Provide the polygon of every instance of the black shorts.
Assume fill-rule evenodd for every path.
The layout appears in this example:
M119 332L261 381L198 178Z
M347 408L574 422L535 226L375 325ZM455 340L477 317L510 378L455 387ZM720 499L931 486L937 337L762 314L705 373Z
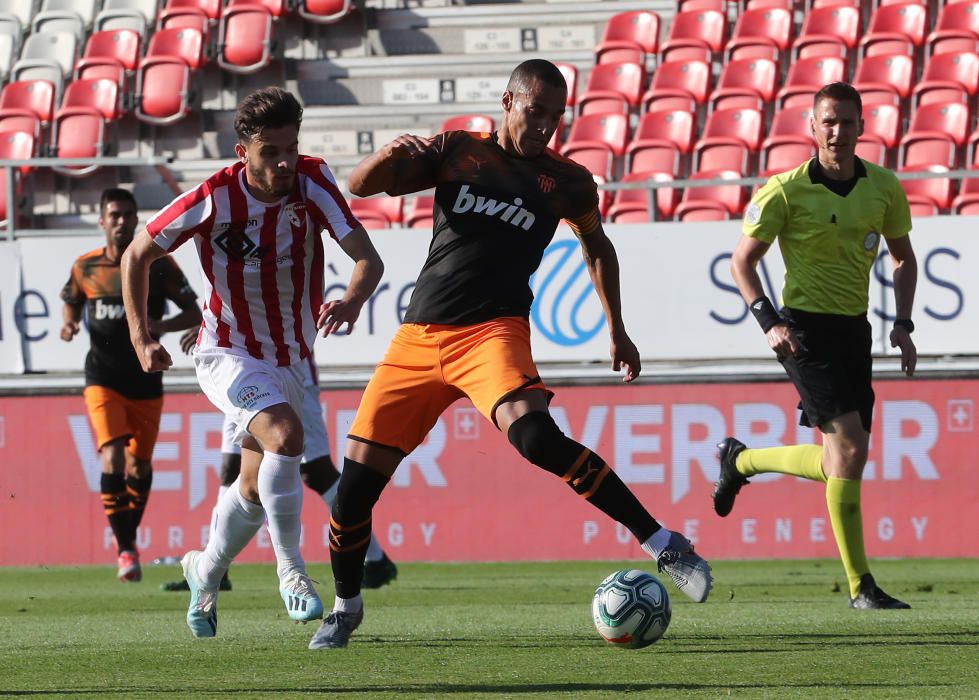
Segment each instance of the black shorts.
M833 419L855 410L859 412L863 428L870 433L875 397L872 385L872 331L866 315L854 316L815 313L785 308L781 314L805 348L797 356L779 359L802 399L798 405L802 412L799 424L810 427L818 427Z

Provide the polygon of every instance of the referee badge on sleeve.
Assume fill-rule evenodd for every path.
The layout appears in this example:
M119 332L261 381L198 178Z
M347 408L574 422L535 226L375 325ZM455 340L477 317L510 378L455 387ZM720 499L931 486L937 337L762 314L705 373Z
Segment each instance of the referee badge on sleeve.
M880 239L880 234L875 231L869 231L863 239L863 247L868 252L876 250Z
M744 216L746 222L750 225L754 225L758 223L761 213L761 207L755 202L753 201L749 203Z

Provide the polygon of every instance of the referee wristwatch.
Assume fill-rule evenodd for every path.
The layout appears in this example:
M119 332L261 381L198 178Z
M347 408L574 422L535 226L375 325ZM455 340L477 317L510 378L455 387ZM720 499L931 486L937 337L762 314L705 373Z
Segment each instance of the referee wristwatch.
M915 326L913 322L910 318L896 318L893 325L896 327L901 327L905 329L908 334L912 334L915 330Z

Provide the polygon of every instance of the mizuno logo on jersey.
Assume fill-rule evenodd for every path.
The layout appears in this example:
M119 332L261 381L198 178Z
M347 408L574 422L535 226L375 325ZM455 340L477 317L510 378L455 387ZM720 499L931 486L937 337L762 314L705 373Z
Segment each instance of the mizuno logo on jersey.
M515 226L528 230L532 227L535 221L535 215L522 207L522 199L518 197L511 203L469 193L469 185L462 185L452 208L453 213L466 213L470 212L496 218Z
M95 320L102 320L106 319L113 320L117 320L125 317L125 310L123 304L112 304L103 302L101 299L95 299Z

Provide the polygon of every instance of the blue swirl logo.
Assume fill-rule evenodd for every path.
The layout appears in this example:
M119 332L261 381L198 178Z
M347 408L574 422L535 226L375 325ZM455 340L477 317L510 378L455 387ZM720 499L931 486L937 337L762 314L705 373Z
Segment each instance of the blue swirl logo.
M585 343L599 333L605 324L604 314L579 251L579 244L573 240L552 243L545 251L537 272L531 277L530 284L535 297L531 310L531 318L536 328L550 341L563 346L577 346Z

